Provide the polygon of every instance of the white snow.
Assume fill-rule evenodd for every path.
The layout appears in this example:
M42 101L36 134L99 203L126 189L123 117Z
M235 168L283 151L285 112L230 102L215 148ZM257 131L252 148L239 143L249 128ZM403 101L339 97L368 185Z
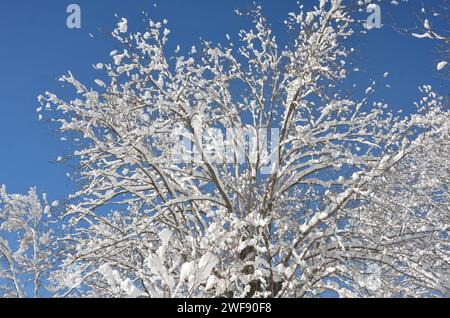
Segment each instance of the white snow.
M167 245L171 238L173 233L168 229L163 229L162 231L158 233L158 235L162 241L163 243L163 245Z
M181 267L180 275L180 279L181 281L188 280L190 276L194 274L195 272L195 265L194 261L189 261L191 262L185 262Z
M422 34L412 33L412 37L413 36L417 38L428 38L432 39L432 36L427 32L426 32Z
M439 71L443 69L447 66L448 62L446 61L442 61L438 63L437 66L437 70Z
M122 18L121 22L118 23L118 26L119 32L124 33L126 33L128 28L127 22L128 23L127 19L123 18Z
M94 81L98 86L102 87L106 87L106 85L103 81L99 79L95 79Z

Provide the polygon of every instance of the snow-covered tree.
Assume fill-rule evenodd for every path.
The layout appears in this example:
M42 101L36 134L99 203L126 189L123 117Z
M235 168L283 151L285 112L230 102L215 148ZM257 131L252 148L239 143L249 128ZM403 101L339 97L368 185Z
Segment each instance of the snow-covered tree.
M376 100L372 83L359 94L351 95L345 90L353 48L348 47L348 39L360 33L359 25L341 0L321 0L309 12L300 5L298 11L290 14L285 26L297 37L282 48L258 6L251 13L253 29L240 31L238 42L230 40L226 46L205 41L200 48L193 47L185 57L178 50L172 54L167 49L168 34L167 21L150 21L146 32L128 33L128 20L122 19L111 35L122 45L111 53L112 63L99 63L94 67L105 72L94 89L78 81L72 73L61 77L61 81L75 88L76 98L62 98L48 92L39 98L43 108L58 125L64 139L74 139L73 159L79 164L77 177L82 187L69 198L63 217L69 228L61 239L67 243L62 267L51 274L60 287L59 295L122 297L301 297L316 296L327 290L334 290L341 296L400 296L449 295L448 227L449 223L448 158L449 115L447 102L427 86L417 114L407 117L396 116L385 103Z
M34 297L43 296L42 291L48 284L47 278L49 270L54 268L54 259L51 250L53 231L49 226L50 212L56 201L49 205L45 196L40 200L35 188L31 188L27 195L13 194L8 194L4 185L0 189L0 297Z
M448 296L450 285L449 249L448 234L450 222L450 122L448 115L443 117L439 110L442 106L428 86L424 87L425 97L418 106L432 109L425 117L414 115L411 120L431 128L413 141L407 155L402 160L360 193L362 198L358 207L350 211L357 214L359 219L352 226L360 225L366 227L365 235L350 243L363 246L357 259L361 258L363 264L366 260L382 264L380 273L383 279L379 283L384 285L377 291L368 294L402 297L431 296L438 294ZM427 126L433 121L433 127ZM395 270L402 275L395 275Z

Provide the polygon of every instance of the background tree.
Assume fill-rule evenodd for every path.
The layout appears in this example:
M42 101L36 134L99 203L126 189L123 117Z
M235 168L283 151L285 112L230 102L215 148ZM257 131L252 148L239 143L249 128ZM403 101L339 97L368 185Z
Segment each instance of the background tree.
M49 218L52 207L48 204L45 194L41 200L38 196L35 188L31 188L27 195L13 194L8 194L4 185L0 189L0 297L35 297L43 295L48 283L48 271L56 266L52 261L51 247L53 239L53 231L49 227ZM58 204L54 201L53 205Z

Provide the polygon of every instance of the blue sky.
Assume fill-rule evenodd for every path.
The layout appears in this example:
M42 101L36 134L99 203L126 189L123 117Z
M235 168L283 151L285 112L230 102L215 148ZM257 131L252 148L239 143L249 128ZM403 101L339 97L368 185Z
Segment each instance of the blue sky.
M128 19L130 30L142 29L142 9L157 19L168 18L171 31L171 45L181 44L185 49L198 42L199 37L215 41L224 41L226 32L234 36L245 23L245 18L236 17L233 12L236 8L246 9L253 1L244 0L174 0L154 1L132 0L125 1L113 0L52 0L29 1L21 0L1 0L0 36L1 40L0 61L0 184L6 184L10 192L26 192L30 186L36 186L40 192L48 192L50 199L62 199L76 187L65 175L71 169L63 164L51 163L56 157L70 151L69 145L60 142L58 136L45 121L39 121L35 110L38 106L36 97L47 90L59 94L64 92L56 78L70 70L79 78L91 85L97 74L90 65L99 62L107 62L109 53L115 44L97 32L100 27L110 31L116 23L115 13ZM387 102L397 109L404 109L406 113L414 109L412 102L418 97L417 86L429 83L441 91L445 91L445 83L435 77L436 58L434 54L432 42L408 37L396 32L386 24L383 28L371 31L356 43L360 72L355 78L362 87L366 87L370 76L381 84L389 83L393 88L384 88L380 91ZM287 40L282 24L288 13L296 8L295 1L286 0L274 1L259 1L274 27L277 36L282 40ZM67 29L66 24L66 8L71 2L81 6L81 29ZM395 9L392 13L400 24L413 26L412 12L406 7ZM387 23L388 7L382 7L382 23ZM391 74L386 80L382 74L387 71ZM425 1L430 7L434 1ZM89 33L97 34L93 39Z

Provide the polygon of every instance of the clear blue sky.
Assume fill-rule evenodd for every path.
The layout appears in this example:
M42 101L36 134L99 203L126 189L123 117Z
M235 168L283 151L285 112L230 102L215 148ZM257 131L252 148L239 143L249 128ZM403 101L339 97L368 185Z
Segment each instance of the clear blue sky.
M234 36L245 22L244 18L236 17L233 12L236 8L246 9L253 1L243 0L175 0L153 1L129 0L74 0L70 1L58 0L1 0L0 5L0 153L0 184L6 184L10 192L24 192L31 186L37 186L40 192L47 192L52 200L63 199L75 186L64 174L71 169L63 164L51 163L57 156L69 151L69 145L62 143L45 121L38 122L36 110L38 105L36 97L47 90L57 93L63 92L57 81L58 76L70 70L79 78L91 83L96 75L91 64L108 61L108 55L115 45L103 36L89 37L89 33L97 34L100 27L111 31L116 22L115 13L128 19L131 31L142 27L142 9L148 11L153 18L168 18L172 45L179 43L185 48L198 43L199 37L216 41L224 41L226 32ZM414 39L397 33L388 26L372 31L357 44L361 72L359 76L362 80L370 74L381 83L388 82L393 88L383 90L385 100L397 108L402 108L407 112L413 109L412 103L417 97L417 87L422 84L429 83L444 91L443 82L435 78L435 59L430 41ZM288 13L296 7L295 2L286 0L270 1L260 1L275 28L277 35L282 39L287 36L283 31L282 22ZM65 22L67 17L66 8L69 3L80 4L82 16L81 29L68 29ZM412 12L405 7L392 11L399 22L412 26ZM386 22L387 8L382 7L382 19ZM390 77L384 80L382 75L386 71L390 72ZM426 4L431 6L434 1L427 0ZM367 81L359 83L365 87ZM157 2L157 8L152 7Z

